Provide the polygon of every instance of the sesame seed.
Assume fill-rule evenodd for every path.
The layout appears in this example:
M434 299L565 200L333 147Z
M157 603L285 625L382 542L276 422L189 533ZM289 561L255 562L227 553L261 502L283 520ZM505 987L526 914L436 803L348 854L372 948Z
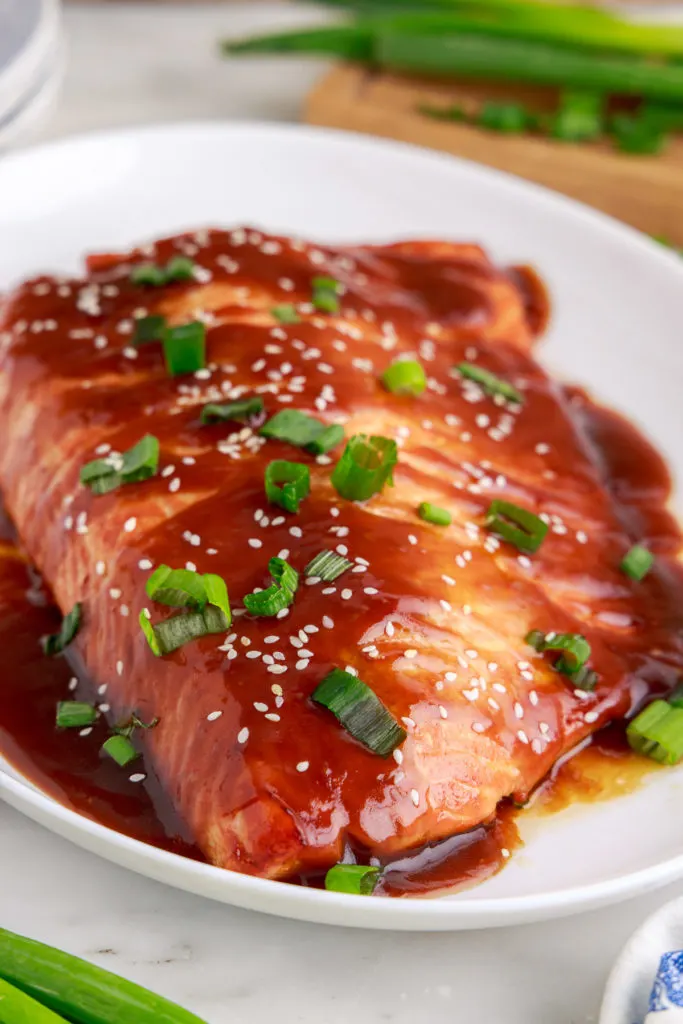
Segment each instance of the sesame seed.
M147 558L139 559L138 566L143 572L149 570L154 566L151 560Z
M296 764L296 771L302 773L307 771L309 767L309 761L302 761Z
M439 713L442 719L447 719L448 717L448 712L447 710L443 705L439 705Z
M261 657L261 652L256 650L251 650L246 653L246 657L249 659L257 659Z
M345 672L350 675L356 677L358 676L358 672L354 667L350 666L346 666L345 668Z
M302 529L298 526L294 526L289 529L290 535L298 539L302 537L303 533Z
M274 712L268 712L264 717L270 721L279 722L281 719L280 715Z
M524 710L522 706L519 702L515 702L514 707L514 713L516 718L522 719L524 715Z
M174 493L178 491L180 487L181 482L178 477L174 477L169 484L168 488L169 492Z
M267 667L267 671L276 674L281 674L287 672L287 666L280 664L274 664Z
M411 789L411 799L415 807L419 806L419 792L415 789Z
M286 618L289 614L289 608L283 608L277 613L276 618L281 619Z
M86 727L80 730L79 731L79 736L84 737L88 736L93 732L92 727Z
M264 713L268 711L268 705L262 702L254 702L253 707L259 712Z
M409 534L408 536L408 540L411 545L417 545L418 541L416 536L413 534Z
M401 720L407 729L415 729L415 723L413 719L407 716L403 716Z
M484 725L480 722L476 722L472 724L472 730L477 733L483 733L485 729Z
M237 738L237 742L241 744L245 744L249 737L249 729L245 726L238 734Z
M599 718L597 711L589 711L584 714L584 718L585 722L590 724L595 722Z
M137 517L131 517L127 519L123 526L123 530L129 533L134 531L137 525Z
M529 742L527 735L524 730L519 729L517 733L519 740L524 744L528 744Z
M118 660L116 663L116 669L117 675L122 676L123 674L124 668L124 664L122 660Z
M258 549L262 547L262 541L257 538L249 538L248 541L249 546L255 549Z
M322 620L322 624L325 628L330 629L334 628L334 622L329 616L325 615Z
M185 566L186 570L192 572L196 572L197 568L195 563L191 561L186 561Z
M500 850L501 856L505 859L509 859L511 855L509 849L505 848L501 848Z
M221 711L213 711L207 715L207 721L214 721L221 717L222 713Z
M134 783L138 783L143 781L146 779L146 775L143 773L134 773L129 776L129 780Z

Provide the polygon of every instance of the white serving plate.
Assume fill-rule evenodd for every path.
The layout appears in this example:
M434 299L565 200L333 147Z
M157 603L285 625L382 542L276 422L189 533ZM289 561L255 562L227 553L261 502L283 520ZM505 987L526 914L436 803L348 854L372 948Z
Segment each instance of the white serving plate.
M542 350L542 360L556 372L585 386L639 423L665 454L678 481L683 480L683 261L642 235L566 198L478 165L399 144L320 129L241 124L194 124L110 132L36 148L0 160L0 290L39 270L74 270L84 252L124 249L143 239L201 225L250 223L271 231L303 234L324 241L381 241L430 236L483 242L497 261L536 264L549 284L554 302L553 324ZM62 807L7 769L0 772L0 797L50 829L101 856L170 885L231 904L310 921L375 928L429 930L465 929L534 921L596 907L641 893L683 876L683 768L654 773L639 790L624 797L539 818L528 812L519 819L525 844L500 875L462 894L432 899L376 899L323 892L239 875L164 852L109 830Z

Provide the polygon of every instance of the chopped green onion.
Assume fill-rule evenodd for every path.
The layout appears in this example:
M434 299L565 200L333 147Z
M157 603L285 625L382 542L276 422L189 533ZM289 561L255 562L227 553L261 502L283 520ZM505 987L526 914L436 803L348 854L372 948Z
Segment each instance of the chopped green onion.
M387 390L395 394L417 396L425 390L427 382L423 366L416 360L396 360L382 373L382 381Z
M229 626L232 621L232 616L229 601L227 586L223 578L215 574L204 574L202 578L204 584L206 599L207 603L220 611Z
M343 428L338 425L327 426L311 416L295 409L283 409L277 413L261 427L259 433L264 437L287 442L295 446L304 448L316 454L320 454L329 450L337 445L343 437Z
M661 151L668 137L658 124L641 115L618 114L613 117L611 127L618 149L622 152L634 154L655 154Z
M380 874L380 868L353 864L337 864L328 871L325 878L325 890L360 895L372 895L379 880Z
M119 766L124 767L140 756L139 752L135 748L129 738L118 733L109 737L103 744L101 750L115 761Z
M197 320L186 324L168 329L163 340L164 355L168 372L171 376L177 376L195 372L206 367L206 332L205 325Z
M393 484L393 470L398 460L397 446L395 441L382 436L369 436L360 434L354 436L348 441L345 449L331 476L331 482L340 495L349 500L366 500L382 490L386 483Z
M146 592L149 597L158 603L164 604L172 607L189 607L202 608L207 602L203 576L193 571L182 569L173 570L168 565L160 565L146 581Z
M57 704L56 721L57 728L74 728L92 725L97 719L98 713L95 707L88 703L76 701L62 701Z
M151 315L135 319L133 339L133 345L142 345L163 340L165 336L167 327L166 318L161 315Z
M359 678L335 667L322 681L312 694L313 701L328 709L354 738L372 752L387 758L405 739L407 734L372 690Z
M486 515L485 526L490 530L522 551L533 553L538 550L548 532L548 525L536 515L516 505L496 498L491 503Z
M181 256L175 256L164 267L148 263L139 265L133 268L130 275L131 283L138 285L149 285L155 287L160 287L175 281L193 279L195 263L187 257Z
M300 322L300 318L293 304L281 304L271 309L272 315L282 324L296 324Z
M94 494L103 495L128 484L144 481L157 474L159 457L159 440L154 436L148 434L123 454L94 460L83 466L80 472L80 482L89 487Z
M140 615L139 622L152 652L158 657L172 652L189 642L206 636L226 632L231 623L231 617L218 607L207 605L201 610L179 614L153 626L144 611Z
M328 452L339 445L344 438L344 428L338 424L332 424L323 428L321 432L310 442L305 446L305 450L316 455L324 454Z
M654 700L630 722L627 728L627 739L632 749L662 764L676 765L683 757L683 707L672 705L664 700Z
M655 560L654 555L647 549L640 545L634 545L628 552L623 559L620 565L621 570L632 579L636 581L642 580L649 572Z
M165 268L166 280L167 283L178 281L193 279L195 266L194 262L189 258L185 256L176 256L167 263Z
M274 582L269 588L245 596L244 605L248 612L253 615L263 617L272 617L292 604L298 587L299 575L286 561L278 557L269 559L268 570Z
M444 526L449 526L452 522L452 514L447 510L427 502L422 502L418 509L418 515L424 520L435 525Z
M151 722L145 723L133 712L130 718L126 723L115 728L115 733L126 737L132 736L136 728L140 728L144 730L150 730L156 727L159 722L159 718L155 717Z
M485 128L503 133L523 133L529 125L529 116L525 107L521 103L507 102L487 101L482 106L476 119L476 123Z
M524 403L524 397L514 386L504 379L477 365L467 362L461 362L456 367L462 376L477 383L488 394L492 396L500 395L511 402Z
M312 284L312 302L315 308L319 311L333 314L339 312L340 307L339 296L340 284L334 278L321 276L313 279Z
M262 412L264 407L263 399L259 397L252 397L221 404L210 403L204 406L201 412L200 421L202 425L207 425L234 420L246 420Z
M155 287L159 287L166 284L166 274L164 268L154 264L146 263L137 266L132 269L130 275L130 282L136 285L149 285Z
M551 133L555 139L571 142L594 140L603 133L604 98L597 92L567 91L561 94L560 107L551 120Z
M69 613L64 617L59 632L41 637L40 642L44 655L54 656L62 653L78 633L82 618L82 603L77 603Z
M291 462L283 460L274 460L266 467L264 479L266 495L269 501L292 513L298 513L300 502L307 497L310 492L310 472L308 466L301 463Z
M305 575L309 578L317 578L326 582L333 582L352 567L352 562L337 553L327 550L319 553L305 568Z
M526 642L540 653L547 651L558 651L562 653L553 666L557 671L569 678L576 689L587 691L594 690L598 677L594 671L587 668L586 664L591 653L591 646L583 635L572 633L551 633L547 634L539 630L533 630L525 638Z

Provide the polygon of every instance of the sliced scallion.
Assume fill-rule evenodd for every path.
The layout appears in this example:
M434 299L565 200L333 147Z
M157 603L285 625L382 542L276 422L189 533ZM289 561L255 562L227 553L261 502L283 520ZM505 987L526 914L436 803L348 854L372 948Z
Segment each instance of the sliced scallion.
M354 436L348 441L345 449L331 476L331 482L339 494L346 499L359 501L366 500L382 490L386 483L393 484L393 470L398 460L398 452L396 442L383 436L369 436L360 434Z
M195 264L193 260L186 256L175 256L166 265L165 269L166 279L167 283L178 281L193 279L194 275Z
M154 436L148 434L121 455L111 456L94 460L83 466L80 472L80 482L88 487L95 495L104 495L124 485L145 481L157 474L159 459L159 440Z
M139 718L134 711L128 721L120 725L115 728L115 733L126 737L131 737L136 729L150 730L156 727L160 719L157 716L148 723L146 723Z
M200 419L201 425L209 425L220 422L228 422L234 420L243 421L261 413L264 407L263 399L258 396L251 397L221 404L209 403L202 408Z
M206 367L206 332L205 325L197 320L179 326L168 328L163 339L163 347L167 371L172 376L178 376L195 372Z
M522 551L533 553L538 550L548 532L548 525L536 515L514 504L496 498L491 503L487 512L485 522L487 529L496 534Z
M148 285L154 287L161 287L167 284L177 281L193 279L195 264L190 258L183 256L175 256L164 266L148 263L141 264L133 268L130 274L130 279L133 284L140 285Z
M406 738L406 732L372 690L359 678L336 667L325 677L312 694L313 701L328 709L354 738L372 752L387 758Z
M328 871L325 878L325 890L358 895L372 895L380 878L380 868L353 864L337 864Z
M462 377L474 381L488 394L492 396L499 395L510 401L520 404L524 402L524 397L514 386L504 379L485 369L469 362L461 362L456 367Z
M152 652L158 657L172 652L190 642L208 635L219 634L227 631L230 625L230 617L220 608L207 605L202 609L179 614L155 625L150 622L145 612L141 612L139 622Z
M593 140L599 138L603 131L604 100L601 93L569 90L561 94L559 110L551 117L551 133L554 138L563 141L573 142Z
M587 691L594 690L598 677L596 673L585 665L591 654L591 646L583 635L575 633L545 633L539 630L533 630L525 638L527 643L540 653L547 651L560 652L560 657L554 662L554 668L559 672L569 678L575 688Z
M310 472L309 467L301 463L291 462L284 460L274 460L266 467L264 479L266 497L273 503L292 513L298 513L300 502L307 497L310 492Z
M311 416L296 409L282 409L261 427L259 434L270 439L280 440L305 449L315 454L322 454L334 448L344 437L343 427L336 424L328 426Z
M514 102L499 102L490 100L483 103L475 120L477 124L489 130L507 134L518 134L524 132L529 124L529 115L524 105Z
M139 757L140 755L129 738L118 733L109 737L102 745L102 751L115 761L119 766L124 767Z
M312 303L316 310L332 314L339 312L340 306L339 297L340 283L333 278L325 276L318 276L313 279L312 284Z
M318 578L322 581L327 582L333 582L350 569L353 563L337 553L327 550L319 553L305 568L305 575L309 578Z
M282 324L296 324L300 322L300 318L294 305L289 304L282 304L272 308L271 312L274 318L278 320Z
M56 719L56 727L62 729L84 727L91 725L97 720L98 712L94 706L85 702L75 701L62 701L57 704Z
M627 728L627 739L632 749L662 764L676 765L683 757L683 707L675 706L664 700L654 700L630 722Z
M449 511L445 509L427 502L422 502L418 509L418 515L425 521L435 525L444 526L449 526L452 522L452 515Z
M640 581L648 574L654 563L654 555L647 549L640 545L634 545L624 557L620 565L621 570L632 579L636 581Z
M51 656L61 654L72 641L79 631L82 619L82 603L77 603L69 613L64 617L59 632L41 637L40 642L44 654Z
M292 604L298 587L299 575L288 562L278 557L269 559L268 570L274 582L270 587L264 590L244 596L244 606L251 615L262 617L272 617Z
M146 581L146 593L153 601L173 607L203 607L207 602L206 593L203 576L193 571L185 569L172 569L166 565L160 565Z
M418 396L425 390L427 382L424 367L416 360L402 359L394 362L382 373L382 381L387 390L396 395L403 395Z

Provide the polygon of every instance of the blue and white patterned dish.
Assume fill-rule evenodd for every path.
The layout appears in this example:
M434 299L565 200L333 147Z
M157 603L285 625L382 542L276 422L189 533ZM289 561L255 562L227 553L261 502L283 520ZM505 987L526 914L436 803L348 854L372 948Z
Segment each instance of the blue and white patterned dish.
M620 956L609 978L598 1024L683 1024L683 898L664 906L645 922L629 941Z

